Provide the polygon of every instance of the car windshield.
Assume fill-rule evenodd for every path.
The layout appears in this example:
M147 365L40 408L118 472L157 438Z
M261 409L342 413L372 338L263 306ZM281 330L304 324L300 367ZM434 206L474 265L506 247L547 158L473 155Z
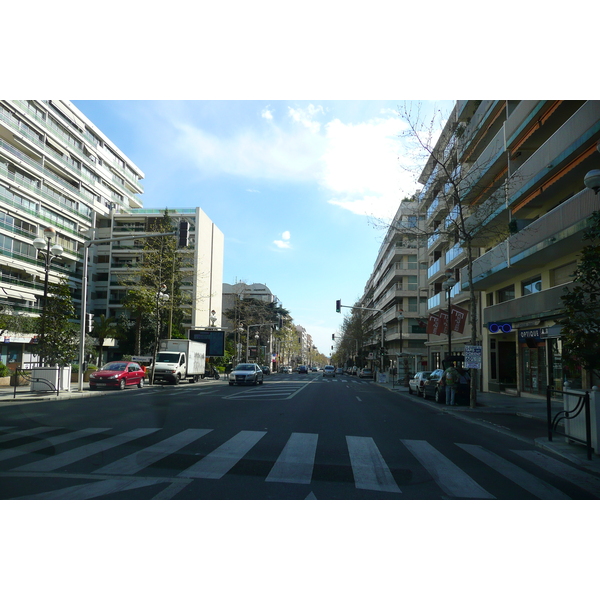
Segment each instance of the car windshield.
M157 363L177 363L179 360L179 356L181 356L177 353L172 353L162 352L158 354L157 359Z
M127 363L108 363L102 367L102 370L115 371L124 371L127 367Z
M255 368L253 364L239 364L235 369L235 370L240 371L250 371L255 370Z

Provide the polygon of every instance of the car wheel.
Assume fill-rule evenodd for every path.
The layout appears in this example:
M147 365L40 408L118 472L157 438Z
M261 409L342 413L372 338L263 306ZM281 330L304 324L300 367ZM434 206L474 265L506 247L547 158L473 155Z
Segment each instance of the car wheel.
M138 384L138 388L143 388L144 384L144 380L145 379L141 378Z
M179 385L180 381L180 375L181 374L177 373L174 378L174 385Z
M417 395L422 397L425 398L424 388L418 388L418 390Z
M121 379L119 383L119 388L120 390L124 390L126 386L126 384L125 379Z
M413 391L411 387L409 385L408 392L411 396L413 393Z
M233 386L234 384L234 383L230 381L229 384L229 386Z
M261 379L259 383L261 385L265 384L264 383L264 379Z
M435 401L436 403L440 403L441 401L441 396L439 388L436 388L435 393Z

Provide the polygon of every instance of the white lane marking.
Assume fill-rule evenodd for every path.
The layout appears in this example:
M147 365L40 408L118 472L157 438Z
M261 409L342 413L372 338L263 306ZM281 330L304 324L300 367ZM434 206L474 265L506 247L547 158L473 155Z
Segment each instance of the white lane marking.
M311 481L318 437L318 434L304 433L297 433L293 432L290 437L284 448L265 481L277 482L307 484Z
M131 475L137 473L153 463L173 453L214 430L211 429L188 429L157 443L100 468L93 473Z
M47 438L12 448L0 451L0 462L5 460L41 450L70 441L95 434L105 432L111 428L89 428L87 429L79 430Z
M311 491L307 497L306 496L305 500L317 500L317 499L313 492Z
M267 432L249 431L241 431L228 441L217 448L202 459L190 467L179 474L180 477L197 478L219 479L229 471Z
M513 450L514 453L532 462L543 469L568 481L587 491L598 498L600 498L600 478L582 471L536 451L521 451Z
M461 469L432 446L426 440L400 440L430 474L438 486L451 497L481 499L494 499L495 497L480 486Z
M539 499L546 500L567 500L571 498L553 486L534 476L518 466L482 447L477 445L463 444L457 443L456 445L463 449L478 459L518 485Z
M166 488L157 494L151 499L156 500L167 500L171 499L178 493L186 487L190 482L175 482L170 485Z
M28 499L86 500L113 493L143 487L165 482L159 478L145 478L134 481L119 479L108 479L101 481L41 493L19 498L23 500Z
M397 493L402 493L395 481L389 469L372 438L368 437L350 436L346 436L350 459L355 481L355 487L358 489L364 489Z
M356 396L356 397L359 402L363 402L362 401L360 397Z
M25 471L48 472L71 464L78 461L109 449L126 443L133 440L152 434L160 430L157 428L140 428L117 435L106 439L91 443L33 463L28 464L12 469L12 471Z

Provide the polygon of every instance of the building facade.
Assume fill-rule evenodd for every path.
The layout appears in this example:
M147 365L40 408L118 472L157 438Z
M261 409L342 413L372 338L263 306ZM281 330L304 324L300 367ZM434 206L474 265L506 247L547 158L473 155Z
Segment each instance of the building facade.
M600 155L596 149L600 138L600 102L594 101L471 101L458 101L421 179L420 202L427 216L428 236L428 310L433 321L449 308L461 310L461 327L437 327L435 333L428 329L429 367L436 368L447 353L450 339L452 355L463 354L466 345L472 342L468 313L473 309L477 317L476 342L482 346L481 386L484 391L508 391L519 394L544 394L548 383L560 389L568 376L574 386L590 385L586 373L564 373L561 358L562 348L559 322L564 313L561 298L572 279L589 216L600 207L598 196L584 185L585 173L600 166ZM472 273L469 277L468 244L471 248Z
M62 253L51 260L48 272L49 283L56 283L65 276L71 288L76 314L80 315L83 268L83 246L94 230L97 237L143 231L148 221L160 211L143 209L141 201L143 172L69 101L16 101L0 100L0 303L5 314L39 316L41 312L46 271L43 258L34 246L33 240L54 229L53 244L62 246ZM173 211L190 222L193 245L186 268L187 276L189 327L209 326L212 310L220 320L223 253L223 235L200 209ZM109 316L119 314L124 291L118 284L118 272L126 262L134 260L140 251L132 241L130 247L112 245L91 245L89 260L88 311ZM4 331L0 359L11 367L19 366L28 367L37 360L35 352L35 336L24 336L18 332Z
M383 370L394 369L402 379L408 372L414 373L427 365L426 334L427 313L426 308L427 296L425 288L426 280L424 218L419 202L412 199L402 201L382 244L375 263L373 272L365 287L361 305L370 310L365 312L369 341L362 353L378 357L380 351L382 323L383 329L385 354Z

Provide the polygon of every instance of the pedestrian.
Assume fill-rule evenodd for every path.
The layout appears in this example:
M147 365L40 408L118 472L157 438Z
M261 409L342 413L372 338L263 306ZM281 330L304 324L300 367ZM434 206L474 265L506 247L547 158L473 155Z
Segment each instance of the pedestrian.
M455 397L460 375L456 368L451 364L444 372L442 379L445 385L446 395L446 405L455 405Z

